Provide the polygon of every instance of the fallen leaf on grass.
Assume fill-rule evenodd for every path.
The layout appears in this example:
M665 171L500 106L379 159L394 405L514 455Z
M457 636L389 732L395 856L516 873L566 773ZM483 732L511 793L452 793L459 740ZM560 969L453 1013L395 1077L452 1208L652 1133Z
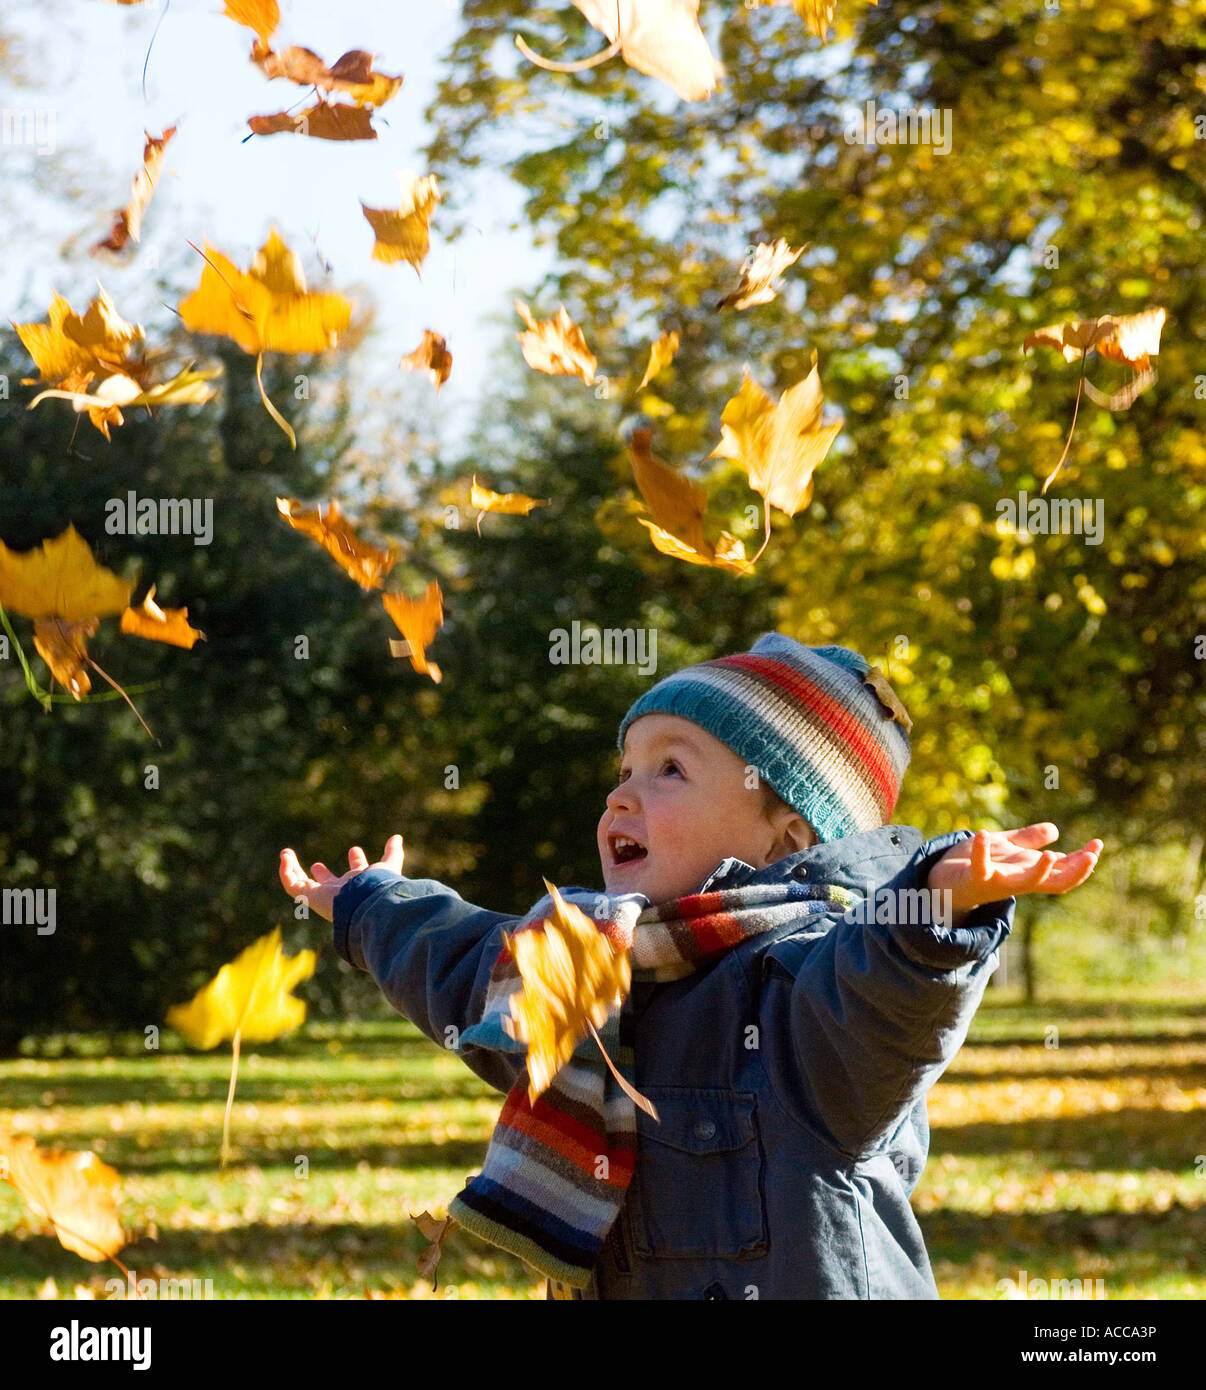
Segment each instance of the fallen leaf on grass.
M31 1138L20 1136L0 1139L0 1178L10 1183L38 1216L51 1223L62 1246L93 1263L113 1258L127 1241L116 1212L120 1188L120 1174L90 1152L69 1152L55 1149L41 1150Z

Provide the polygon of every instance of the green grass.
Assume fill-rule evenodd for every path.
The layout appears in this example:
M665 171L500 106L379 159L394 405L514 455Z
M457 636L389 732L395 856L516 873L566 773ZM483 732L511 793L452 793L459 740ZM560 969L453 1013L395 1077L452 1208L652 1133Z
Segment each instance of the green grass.
M43 1147L91 1149L122 1174L122 1220L133 1239L120 1256L140 1277L210 1279L215 1298L543 1298L543 1284L521 1262L460 1233L449 1238L435 1294L415 1266L425 1244L409 1214L441 1209L480 1164L501 1100L457 1060L399 1021L311 1026L289 1040L243 1055L232 1128L233 1159L225 1173L217 1170L230 1051L201 1054L179 1050L143 1051L141 1037L42 1039L37 1054L0 1064L0 1132L32 1134ZM1109 1298L1206 1298L1206 1055L1206 1002L1080 1002L1027 1009L1004 998L983 1005L968 1042L931 1096L932 1156L914 1197L941 1292L945 1298L995 1298L1002 1279L1104 1279ZM114 1266L88 1263L64 1249L9 1187L0 1183L0 1298L33 1298L40 1290L104 1297Z

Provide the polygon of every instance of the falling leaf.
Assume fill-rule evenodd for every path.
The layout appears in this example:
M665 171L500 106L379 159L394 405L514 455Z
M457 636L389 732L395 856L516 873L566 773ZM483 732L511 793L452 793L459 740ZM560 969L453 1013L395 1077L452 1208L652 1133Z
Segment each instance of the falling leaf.
M522 991L510 997L511 1032L527 1045L528 1098L532 1103L545 1091L592 1027L603 1027L612 1008L620 1006L631 985L631 965L628 951L617 947L590 917L562 898L555 886L544 880L553 902L550 917L513 934L503 933L503 943L514 959L523 983Z
M166 1022L196 1047L206 1051L238 1034L245 1042L270 1042L299 1027L305 1020L306 1004L289 993L297 984L313 975L317 954L308 948L291 957L283 954L281 928L277 927L244 950L186 1003L170 1007Z
M741 266L739 287L716 303L717 310L732 308L739 310L758 304L772 302L778 293L771 283L797 260L805 248L791 248L782 237L772 244L758 243L753 255Z
M29 551L15 552L0 542L0 605L34 619L59 619L77 623L122 612L128 605L133 585L97 563L89 546L72 525L62 534Z
M349 96L359 106L377 108L389 101L400 88L404 80L402 76L387 76L373 70L373 55L365 50L351 50L345 53L330 68L309 48L291 46L276 52L264 42L257 40L253 46L251 60L271 79L284 78L306 87L314 87L323 91L336 91Z
M458 1228L459 1223L449 1216L442 1219L437 1218L424 1210L416 1216L411 1217L425 1239L430 1242L420 1256L418 1263L418 1271L423 1278L431 1277L433 1292L437 1286L436 1273L442 1252L442 1244L447 1235Z
M401 550L393 545L383 548L360 541L334 499L329 503L324 517L320 508L306 509L296 500L277 497L277 510L290 526L313 539L364 589L382 588L386 577L400 558Z
M436 204L441 200L435 176L418 177L408 174L403 176L403 196L397 209L372 209L361 202L363 213L373 229L375 238L372 254L373 258L388 264L403 260L408 262L419 272L430 246L429 223Z
M269 115L258 115L249 118L248 125L254 134L264 136L279 133L295 133L306 137L337 141L375 140L379 137L371 122L371 112L361 107L319 101L302 112L295 114L285 111Z
M535 322L526 304L516 299L515 307L528 326L528 331L518 335L524 357L530 367L546 374L576 375L588 385L594 385L597 359L588 348L582 331L571 319L562 304L556 318Z
M723 457L738 463L748 474L751 487L764 498L766 522L764 543L753 559L761 555L770 535L770 507L775 507L792 517L812 499L814 471L825 457L842 427L841 423L822 427L823 396L814 352L812 368L808 376L783 393L776 404L752 378L746 366L740 391L726 404L722 413L722 439L709 457Z
M292 988L313 974L317 954L308 948L289 958L282 952L281 929L277 927L240 953L187 1003L170 1007L165 1021L196 1047L207 1051L226 1039L232 1040L232 1068L224 1119L220 1164L224 1168L229 1152L230 1117L236 1083L241 1042L270 1042L301 1026L306 1016L305 1002L292 996Z
M1158 306L1130 316L1107 316L1085 321L1071 321L1037 330L1027 335L1023 343L1024 352L1032 347L1049 346L1061 352L1066 362L1081 361L1081 369L1071 426L1061 457L1043 482L1041 492L1045 494L1061 470L1073 438L1082 389L1096 402L1110 409L1127 409L1139 395L1154 383L1156 374L1150 359L1158 354L1162 329L1167 317L1166 309ZM1136 374L1123 390L1112 395L1100 392L1084 375L1088 351L1096 351L1099 356L1131 367Z
M429 329L424 331L423 339L419 346L409 354L402 357L399 363L400 368L411 370L424 370L431 376L438 393L443 383L447 381L452 368L452 355L447 351L445 338Z
M51 1222L62 1246L92 1263L113 1258L127 1241L116 1212L121 1175L90 1152L71 1152L52 1149L40 1150L31 1138L20 1136L0 1140L0 1175L13 1186L38 1217Z
M54 292L47 323L12 324L37 366L41 382L59 383L70 378L74 389L82 389L95 375L106 376L116 373L132 374L129 352L134 343L145 337L142 327L129 324L118 315L107 293L102 286L83 317L75 314L67 300ZM23 378L23 384L32 384L30 380Z
M651 347L649 361L637 389L641 390L667 365L672 361L678 350L680 343L680 334L677 330L661 334Z
M124 423L121 407L204 404L215 397L217 390L205 384L222 375L220 367L203 371L183 370L167 382L144 390L134 379L119 373L107 378L91 393L58 389L48 389L38 394L28 405L31 410L47 397L71 400L77 413L85 410L108 440L110 424L119 426Z
M443 623L442 594L437 581L431 580L423 597L416 600L400 594L386 593L382 595L384 607L406 641L400 642L391 640L391 653L396 656L408 656L415 671L428 674L436 684L443 680L440 667L426 658L426 649Z
M724 75L724 67L716 61L698 22L699 0L573 0L588 22L607 37L611 47L587 59L569 63L554 63L535 54L520 36L515 41L523 54L538 65L553 71L572 72L594 67L620 52L628 66L665 82L685 101L706 98Z
M309 291L297 256L285 245L274 228L246 274L207 244L199 288L179 303L178 311L189 331L231 337L247 353L257 355L257 380L265 406L296 448L296 439L292 429L268 399L262 384L262 361L264 352L313 353L333 348L350 321L351 304L340 294Z
M134 180L132 196L127 206L116 214L116 220L108 236L95 244L91 249L93 254L100 250L121 251L129 241L139 242L142 220L155 188L166 147L177 130L175 126L168 128L160 137L154 138L146 131L142 168Z
M635 479L643 497L653 515L653 521L640 520L648 528L654 546L662 553L692 563L743 572L749 569L741 542L724 531L715 545L705 537L703 524L707 499L704 487L654 456L651 451L651 432L645 428L632 432L629 449Z
M908 733L912 728L912 721L905 707L895 692L882 669L877 666L871 666L861 679L875 691L877 697L890 713L895 721L901 723Z
M280 22L280 12L277 0L225 0L224 15L239 24L251 28L264 44L268 43Z
M1144 372L1150 367L1150 357L1159 354L1161 331L1168 315L1163 307L1155 307L1130 316L1106 316L1086 321L1072 321L1039 329L1027 335L1023 343L1024 351L1036 346L1049 346L1061 351L1067 362L1077 361L1088 350L1095 350L1101 356Z
M121 632L181 647L190 650L198 640L204 640L205 634L189 625L187 607L183 608L163 610L154 601L156 586L152 585L148 593L137 608L128 608L121 614Z
M479 485L474 474L472 481L470 497L470 505L478 510L477 527L479 536L481 515L490 512L527 516L534 508L548 505L548 499L535 499L520 493L510 493L500 494Z
M795 11L805 22L812 33L825 42L837 7L837 0L791 0ZM752 9L778 3L780 0L745 0L746 7ZM868 0L872 5L878 0Z
M77 700L82 700L91 688L91 681L85 669L89 659L86 647L87 640L96 633L99 619L93 618L86 621L72 622L61 619L38 620L34 625L34 647L51 671L51 675Z

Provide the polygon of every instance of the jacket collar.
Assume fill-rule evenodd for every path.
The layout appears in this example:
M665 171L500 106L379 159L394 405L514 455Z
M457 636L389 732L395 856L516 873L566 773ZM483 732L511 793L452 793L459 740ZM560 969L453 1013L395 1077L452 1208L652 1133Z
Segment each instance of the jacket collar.
M831 883L865 893L869 886L890 879L913 858L922 845L921 831L909 826L885 825L871 831L814 845L758 870L738 858L727 858L705 879L696 892L705 892L753 884L780 883L793 880Z

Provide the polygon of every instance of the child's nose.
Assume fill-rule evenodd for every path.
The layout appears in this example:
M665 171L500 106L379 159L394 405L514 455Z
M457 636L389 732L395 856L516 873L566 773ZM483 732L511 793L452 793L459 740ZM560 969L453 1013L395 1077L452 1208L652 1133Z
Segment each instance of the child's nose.
M607 807L614 812L633 809L636 798L632 786L632 781L630 777L611 791L606 798Z

